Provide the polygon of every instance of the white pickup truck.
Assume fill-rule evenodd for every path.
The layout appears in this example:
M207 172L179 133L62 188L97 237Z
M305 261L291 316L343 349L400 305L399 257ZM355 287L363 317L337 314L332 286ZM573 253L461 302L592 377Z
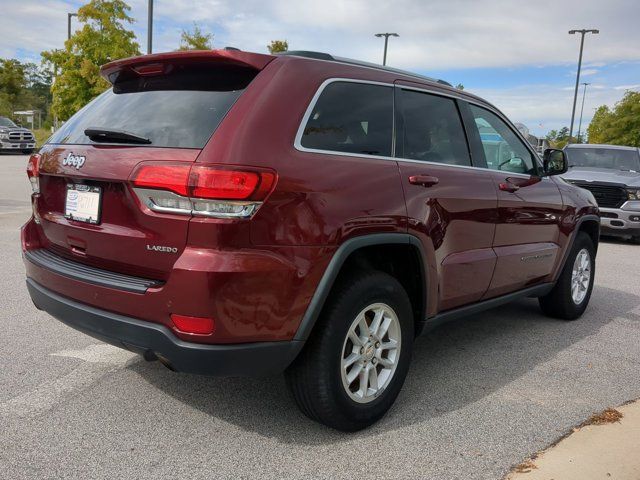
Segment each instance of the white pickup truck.
M20 152L26 154L32 153L36 147L36 143L34 135L31 131L16 124L8 118L4 117L0 117L0 152Z

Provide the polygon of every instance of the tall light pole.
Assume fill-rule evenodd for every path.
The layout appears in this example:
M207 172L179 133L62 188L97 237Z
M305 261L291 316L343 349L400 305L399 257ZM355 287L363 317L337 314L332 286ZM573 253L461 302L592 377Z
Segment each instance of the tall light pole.
M385 39L384 47L383 62L383 66L386 65L387 52L388 44L388 40L390 36L396 37L400 36L396 33L378 33L374 35L377 37L384 37Z
M581 126L583 114L585 98L586 94L586 87L591 84L583 82L582 85L584 86L583 93L583 97L582 101L580 117L579 122L579 127L577 137L579 143L583 143L581 140Z
M152 46L153 24L153 0L148 0L148 24L147 47L147 54L152 54Z
M569 133L569 141L570 143L572 135L575 117L575 112L577 100L579 85L584 43L584 38L586 33L599 34L599 30L595 29L575 29L567 32L572 35L577 33L581 33L581 39L578 65L575 88L570 128Z
M73 16L77 17L78 14L76 13L68 13L68 41L71 37L71 20Z

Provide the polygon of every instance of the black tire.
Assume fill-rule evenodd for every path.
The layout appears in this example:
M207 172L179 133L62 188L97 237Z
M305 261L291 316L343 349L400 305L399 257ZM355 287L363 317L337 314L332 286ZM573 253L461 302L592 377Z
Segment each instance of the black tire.
M631 239L631 243L638 245L640 245L640 236L632 236Z
M368 427L385 415L394 402L404 382L410 363L414 332L412 310L409 298L402 286L395 278L385 273L376 271L365 271L342 281L334 288L307 344L292 366L286 372L287 383L299 407L305 415L314 420L341 431L355 431ZM383 303L392 308L398 319L401 344L396 370L381 393L368 403L359 403L351 398L343 385L341 366L344 344L349 330L359 313L369 306L377 303Z
M592 292L595 274L595 247L589 235L583 232L579 231L560 276L551 292L544 296L539 298L539 303L542 310L547 316L567 320L574 320L580 317L588 306L589 300ZM590 277L585 297L578 304L573 298L571 293L572 281L572 274L574 263L578 253L585 249L588 252L590 261Z

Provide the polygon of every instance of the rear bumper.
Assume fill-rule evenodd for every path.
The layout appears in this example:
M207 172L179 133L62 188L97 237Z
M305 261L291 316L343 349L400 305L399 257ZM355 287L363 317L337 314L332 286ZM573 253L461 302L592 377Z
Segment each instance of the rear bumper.
M282 373L295 358L303 346L303 342L295 341L262 342L239 344L209 345L187 342L179 339L165 326L109 312L60 296L28 278L27 283L28 290L35 306L71 327L107 343L142 354L148 359L158 358L169 367L179 372L219 376L261 376Z
M61 296L85 305L164 326L178 338L189 343L218 344L235 344L288 341L294 339L310 300L333 253L333 249L316 246L279 246L241 247L219 249L188 245L175 259L171 269L150 283L133 269L122 271L122 263L113 269L113 262L103 262L99 256L80 257L67 250L64 242L73 235L73 229L58 229L60 245L48 241L40 224L32 217L22 228L23 254L26 276L42 286ZM174 314L215 319L215 331L209 335L194 335L179 331L170 318ZM120 254L118 237L108 233L97 232L91 239L91 243L107 245L112 257ZM51 228L53 223L43 218L41 222ZM152 253L148 259L150 264L154 258ZM149 255L144 249L139 255Z
M600 208L601 216L601 234L615 236L640 236L640 210L635 210L625 209L624 206L632 202L627 202L621 209Z

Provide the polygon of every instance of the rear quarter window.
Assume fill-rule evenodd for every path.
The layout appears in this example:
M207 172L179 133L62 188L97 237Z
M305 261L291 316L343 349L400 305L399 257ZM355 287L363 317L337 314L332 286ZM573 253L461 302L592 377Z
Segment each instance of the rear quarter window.
M135 77L119 82L91 102L67 121L50 139L48 143L57 144L96 144L83 133L88 128L120 129L150 139L152 147L203 148L224 117L258 72L252 69L226 66L215 68L203 66L189 66L176 69L169 74L152 77Z
M391 156L393 121L393 91L391 87L369 84L337 81L329 84L322 91L309 116L300 141L302 147L310 149L379 156Z

